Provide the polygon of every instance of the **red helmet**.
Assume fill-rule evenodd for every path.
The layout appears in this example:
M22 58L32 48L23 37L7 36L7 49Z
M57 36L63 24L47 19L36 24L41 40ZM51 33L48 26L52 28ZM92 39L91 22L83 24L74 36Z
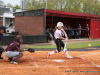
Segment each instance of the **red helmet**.
M21 44L23 42L23 38L19 35L15 37L15 41Z

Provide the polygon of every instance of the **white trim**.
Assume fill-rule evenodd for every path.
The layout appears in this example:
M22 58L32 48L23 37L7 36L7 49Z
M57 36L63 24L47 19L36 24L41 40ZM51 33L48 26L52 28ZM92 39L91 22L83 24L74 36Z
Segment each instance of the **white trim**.
M35 61L34 63L36 68L37 67L38 67Z
M100 53L100 52L95 52L97 53L93 53L82 55L79 56L85 56L89 55L96 54Z
M91 63L97 67L100 67L100 66L92 62L89 63Z

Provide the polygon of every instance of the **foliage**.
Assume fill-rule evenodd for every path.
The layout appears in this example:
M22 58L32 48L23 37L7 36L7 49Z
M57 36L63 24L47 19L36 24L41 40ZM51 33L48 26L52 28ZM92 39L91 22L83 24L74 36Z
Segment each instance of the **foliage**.
M18 5L16 5L12 8L16 9L20 9L20 6Z
M9 7L13 7L13 5L9 3L6 5Z
M100 0L47 0L47 9L50 9L63 11L74 12L81 13L92 14L99 15L100 13L99 14L100 10L100 6L99 8L100 4ZM28 10L41 9L46 7L46 0L26 0L26 9Z

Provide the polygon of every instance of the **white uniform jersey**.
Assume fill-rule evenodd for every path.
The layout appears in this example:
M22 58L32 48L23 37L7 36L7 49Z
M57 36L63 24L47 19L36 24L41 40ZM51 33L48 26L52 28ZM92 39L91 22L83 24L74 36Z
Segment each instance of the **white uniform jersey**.
M62 31L57 29L56 30L54 33L54 36L56 39L60 37L61 35L62 37Z

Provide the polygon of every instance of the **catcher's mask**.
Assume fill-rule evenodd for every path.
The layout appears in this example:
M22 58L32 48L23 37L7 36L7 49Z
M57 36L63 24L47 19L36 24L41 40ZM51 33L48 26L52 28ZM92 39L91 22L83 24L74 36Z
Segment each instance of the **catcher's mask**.
M15 37L15 41L21 44L23 43L23 38L19 35Z

